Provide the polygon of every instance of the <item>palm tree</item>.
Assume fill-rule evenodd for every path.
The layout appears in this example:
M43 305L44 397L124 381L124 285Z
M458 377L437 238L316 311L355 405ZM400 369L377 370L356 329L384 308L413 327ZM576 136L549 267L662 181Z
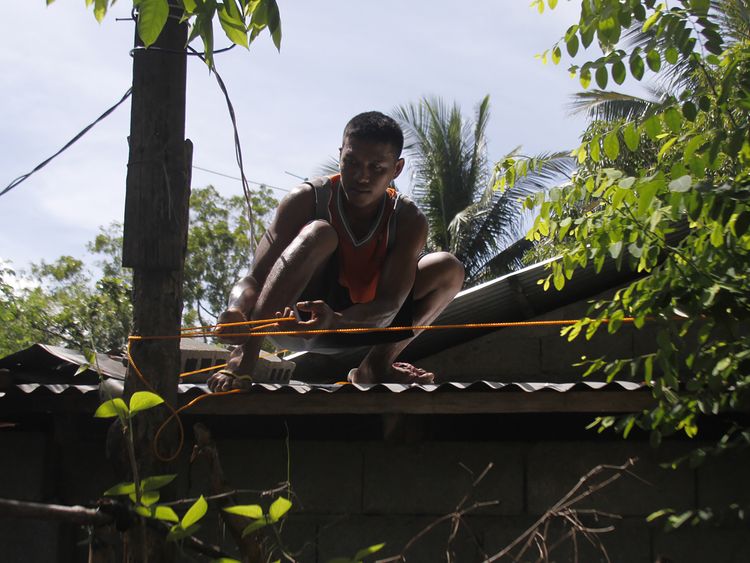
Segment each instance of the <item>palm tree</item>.
M414 196L428 220L430 227L428 250L445 250L453 253L463 262L466 270L466 285L471 286L496 274L513 268L506 264L500 264L496 257L524 236L527 218L522 205L526 197L559 181L570 174L574 165L567 152L543 155L534 159L537 165L505 191L496 189L495 174L488 164L485 132L489 118L489 98L487 95L477 106L473 120L465 120L456 104L449 105L439 98L425 98L414 104L398 107L393 115L405 132L405 153L408 157ZM515 150L512 157L523 159Z

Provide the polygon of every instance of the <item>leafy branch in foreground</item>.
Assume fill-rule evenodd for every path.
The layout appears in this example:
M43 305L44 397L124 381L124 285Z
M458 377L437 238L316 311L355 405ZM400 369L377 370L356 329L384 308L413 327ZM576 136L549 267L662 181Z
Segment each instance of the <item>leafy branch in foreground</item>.
M254 39L263 31L268 29L275 46L280 51L282 34L279 10L276 0L179 0L176 5L182 10L182 21L188 21L190 25L188 44L198 37L202 40L207 64L213 68L214 39L213 32L213 23L216 18L226 36L233 44L248 48ZM170 5L168 0L133 0L133 6L137 13L137 27L139 36L146 48L153 45L161 33L170 15ZM86 0L86 7L93 6L93 14L100 23L116 0ZM48 5L55 0L46 0Z
M647 0L583 2L580 21L569 28L562 41L571 57L596 39L605 56L570 68L588 88L592 76L603 90L610 78L619 85L627 74L640 81L647 68L656 73L664 66L691 60L691 88L673 90L644 114L630 114L614 121L594 123L574 153L580 167L565 190L539 195L528 207L538 206L539 214L529 236L536 240L555 240L567 249L561 259L553 263L544 287L563 288L579 269L593 263L598 272L609 258L620 268L629 268L646 276L616 292L611 300L599 302L589 310L589 317L563 331L570 340L583 334L590 339L608 318L607 331L616 333L624 317L633 317L638 329L648 323L657 333L655 353L616 361L597 360L589 371L603 371L609 379L622 375L640 380L650 388L656 401L654 408L616 421L605 416L601 422L627 433L635 424L650 431L652 444L658 445L663 437L682 431L690 438L699 435L702 415L722 415L727 423L724 437L690 462L697 465L710 454L750 444L750 428L734 414L750 410L750 336L747 330L750 314L750 44L724 28L721 10L710 9L708 0L682 0L672 8ZM645 38L628 51L620 46L622 33L637 23ZM560 43L552 51L560 54Z

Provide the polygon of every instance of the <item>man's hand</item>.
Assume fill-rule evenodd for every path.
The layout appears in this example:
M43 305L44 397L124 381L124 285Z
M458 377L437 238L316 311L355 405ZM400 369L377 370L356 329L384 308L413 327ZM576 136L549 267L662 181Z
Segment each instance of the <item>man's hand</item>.
M322 330L336 328L337 324L337 320L340 314L336 312L322 300L298 302L296 306L299 311L307 312L311 314L310 320L304 321L299 320L283 324L285 330L297 330L301 331ZM293 316L292 310L288 308L284 312L284 317ZM311 338L315 336L314 334L305 335L301 334L302 338Z
M240 345L246 342L248 337L241 335L244 333L250 333L252 327L248 325L240 325L236 326L217 326L214 332L215 336L222 342L230 344ZM217 325L244 322L248 320L240 310L236 309L227 309L217 318ZM234 336L222 336L224 335L236 335Z

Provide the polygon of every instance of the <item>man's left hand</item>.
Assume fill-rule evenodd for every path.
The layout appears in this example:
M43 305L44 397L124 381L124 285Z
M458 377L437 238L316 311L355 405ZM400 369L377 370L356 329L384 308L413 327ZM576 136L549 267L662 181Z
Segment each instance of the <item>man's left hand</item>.
M298 302L296 306L298 310L310 313L312 317L306 321L298 320L284 325L284 329L305 331L320 330L324 330L336 328L338 314L327 304L320 299L315 301L310 301ZM290 316L293 312L288 308L283 316ZM302 338L311 338L315 336L314 334L305 335L301 334Z

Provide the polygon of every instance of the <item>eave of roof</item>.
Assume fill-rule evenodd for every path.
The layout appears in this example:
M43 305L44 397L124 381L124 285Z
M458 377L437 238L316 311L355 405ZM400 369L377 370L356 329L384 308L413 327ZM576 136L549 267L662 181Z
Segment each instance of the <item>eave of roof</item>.
M229 395L211 395L204 384L183 384L179 385L179 401L182 406L199 397L204 397L188 410L186 414L236 415L367 414L405 413L412 414L547 413L619 413L640 411L652 402L651 394L641 385L629 382L585 382L561 384L541 383L503 383L479 381L471 383L445 383L438 385L414 385L384 384L368 385L254 384L246 392ZM98 386L79 386L56 384L21 384L10 387L0 394L0 413L49 411L92 413L100 402Z

